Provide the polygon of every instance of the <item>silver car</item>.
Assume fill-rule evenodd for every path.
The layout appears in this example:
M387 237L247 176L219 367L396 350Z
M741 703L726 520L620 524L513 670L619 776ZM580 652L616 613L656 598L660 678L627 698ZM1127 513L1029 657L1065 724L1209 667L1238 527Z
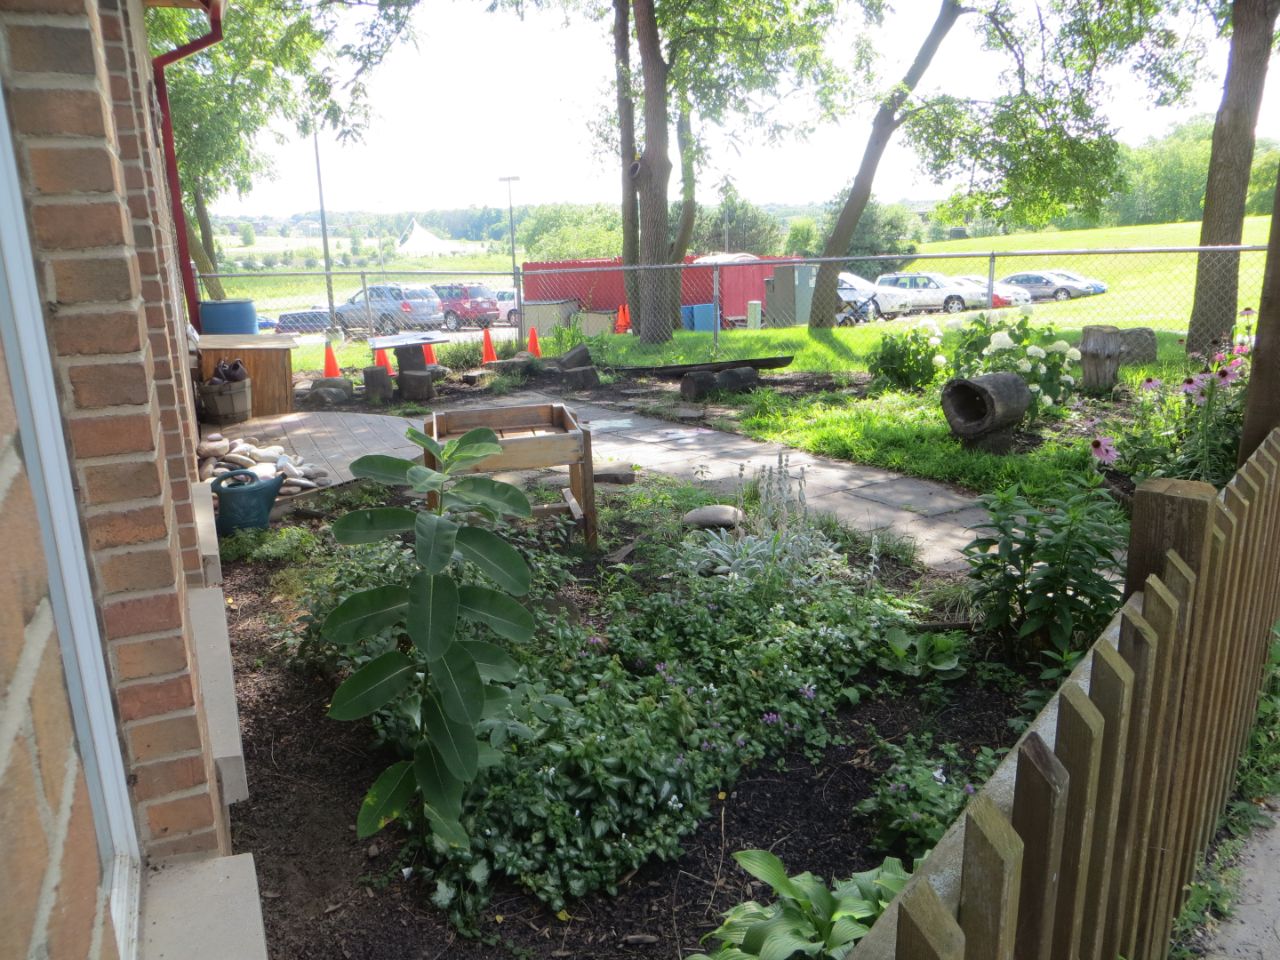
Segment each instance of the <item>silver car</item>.
M1052 300L1063 301L1078 297L1089 296L1095 292L1092 288L1073 280L1049 271L1036 271L1016 274L1003 278L1001 282L1024 288L1034 300Z
M440 298L430 286L392 283L369 284L366 297L364 288L353 294L344 302L335 306L334 312L338 326L348 332L367 330L370 334L387 335L405 331L443 328L444 318ZM277 323L277 333L322 333L329 327L329 314L325 306L315 306L306 310L280 314Z
M995 281L992 286L993 301L992 306L996 308L1025 305L1031 303L1031 295L1026 289L999 281ZM960 275L953 278L954 281L976 288L982 293L984 307L987 288L987 278L976 275Z

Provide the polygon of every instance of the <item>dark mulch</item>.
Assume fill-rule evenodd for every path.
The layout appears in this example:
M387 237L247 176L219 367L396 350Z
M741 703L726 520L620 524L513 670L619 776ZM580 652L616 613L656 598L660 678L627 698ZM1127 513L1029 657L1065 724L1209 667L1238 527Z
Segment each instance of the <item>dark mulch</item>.
M368 727L325 718L332 683L289 667L278 624L268 618L285 614L292 605L271 596L268 570L244 564L228 564L225 586L251 798L232 808L234 847L255 854L271 957L286 960L433 960L437 958L674 958L697 948L699 937L717 925L718 914L734 904L766 893L735 866L733 851L764 847L777 853L792 871L809 870L829 878L873 867L882 857L869 847L870 829L853 818L852 807L869 792L881 767L873 749L874 735L895 739L922 729L976 751L980 745L1009 745L1014 737L1005 720L1016 712L1013 697L963 681L954 686L948 706L930 708L912 697L870 699L838 719L848 744L831 747L816 767L799 750L745 773L731 793L684 843L684 854L674 863L651 862L621 884L618 896L594 895L569 905L567 922L507 881L499 881L481 923L482 939L463 939L429 903L430 889L417 881L403 881L397 868L398 835L391 829L371 842L357 839L352 825L365 789L391 759L371 747Z

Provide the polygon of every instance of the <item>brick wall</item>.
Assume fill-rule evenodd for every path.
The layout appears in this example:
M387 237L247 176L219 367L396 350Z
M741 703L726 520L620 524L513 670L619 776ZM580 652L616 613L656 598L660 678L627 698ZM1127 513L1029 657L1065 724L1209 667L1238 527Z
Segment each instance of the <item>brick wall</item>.
M0 862L3 866L3 893L0 897L0 958L44 956L77 959L115 957L93 820L83 773L75 744L60 652L49 603L46 569L31 491L18 444L12 397L0 352L0 527L8 536L0 556Z
M190 391L185 375L185 317L179 306L168 249L171 235L140 0L0 0L0 75L14 136L65 429L71 449L76 489L141 840L150 858L230 849L195 676L185 592L189 583L201 584L190 492L194 465Z

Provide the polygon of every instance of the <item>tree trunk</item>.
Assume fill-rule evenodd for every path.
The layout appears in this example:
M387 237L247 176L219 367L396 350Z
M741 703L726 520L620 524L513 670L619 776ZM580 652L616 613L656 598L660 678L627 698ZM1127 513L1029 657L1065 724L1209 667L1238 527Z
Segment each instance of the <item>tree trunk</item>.
M1223 96L1215 121L1204 201L1200 246L1240 244L1258 119L1280 6L1280 0L1234 0L1231 10L1231 42ZM1188 351L1211 355L1217 346L1229 342L1235 322L1238 298L1238 253L1202 252L1197 259L1195 297L1186 345Z
M823 257L842 257L846 255L860 218L869 200L878 165L891 138L904 119L898 112L928 68L940 45L961 14L968 11L955 0L944 0L932 28L922 43L913 62L900 82L881 104L873 121L862 159L849 195L823 250ZM833 327L839 304L836 289L840 263L821 263L816 278L809 323L810 328Z
M1252 371L1247 390L1239 461L1242 465L1275 428L1280 427L1280 165L1277 169L1277 189L1274 202L1255 342L1252 357Z
M687 103L682 103L678 114L676 130L678 152L680 157L682 198L680 214L670 256L671 263L681 263L688 252L694 230L697 210L695 193L696 181L695 160L696 144L693 136L691 122L691 109Z
M192 189L192 198L194 210L199 227L200 241L208 260L215 267L212 272L216 272L218 258L214 232L203 189L197 180Z
M622 224L622 262L625 267L632 267L639 263L639 221L637 195L631 167L637 160L634 108L630 59L630 0L614 0L615 83L616 87L622 188L621 216ZM624 271L625 294L629 304L639 304L639 287L636 271Z
M192 217L186 217L186 228L190 255L203 282L208 299L213 300L223 300L227 298L221 280L211 275L216 272L215 266L209 259L201 242L192 225Z
M644 85L644 119L645 141L643 153L632 166L632 179L638 191L640 233L639 258L641 266L654 266L667 263L670 250L668 190L672 166L668 149L668 66L663 57L653 0L632 0ZM633 318L642 342L658 344L672 338L672 310L678 310L678 303L667 303L669 286L663 276L664 271L642 271L639 280L639 309Z

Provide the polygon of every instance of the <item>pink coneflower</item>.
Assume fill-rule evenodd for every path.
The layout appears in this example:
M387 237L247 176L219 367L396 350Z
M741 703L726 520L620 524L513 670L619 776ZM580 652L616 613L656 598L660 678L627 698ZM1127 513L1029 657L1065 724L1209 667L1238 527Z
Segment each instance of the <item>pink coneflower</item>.
M1219 352L1215 354L1213 359L1215 363L1221 364L1226 358L1226 354Z
M1183 380L1179 387L1180 392L1187 394L1194 394L1199 388L1199 384L1197 378L1188 376Z
M1158 390L1162 385L1162 379L1149 376L1144 379L1140 385L1141 390L1150 391Z
M1233 354L1240 356L1249 354L1250 350L1250 345L1246 343L1238 343L1233 349Z
M1228 363L1228 367L1234 369L1241 367L1245 362L1243 358L1244 357L1236 356Z
M1111 464L1118 458L1118 452L1114 445L1114 438L1105 436L1097 436L1091 442L1091 454L1103 464Z
M1082 427L1087 430L1090 430L1097 426L1099 422L1098 418L1094 417L1088 417L1082 423Z
M1239 370L1231 366L1226 366L1218 369L1216 373L1217 380L1219 384L1224 385L1230 384L1240 377Z
M1192 396L1194 403L1198 406L1204 405L1208 399L1208 391L1203 388L1198 388Z

